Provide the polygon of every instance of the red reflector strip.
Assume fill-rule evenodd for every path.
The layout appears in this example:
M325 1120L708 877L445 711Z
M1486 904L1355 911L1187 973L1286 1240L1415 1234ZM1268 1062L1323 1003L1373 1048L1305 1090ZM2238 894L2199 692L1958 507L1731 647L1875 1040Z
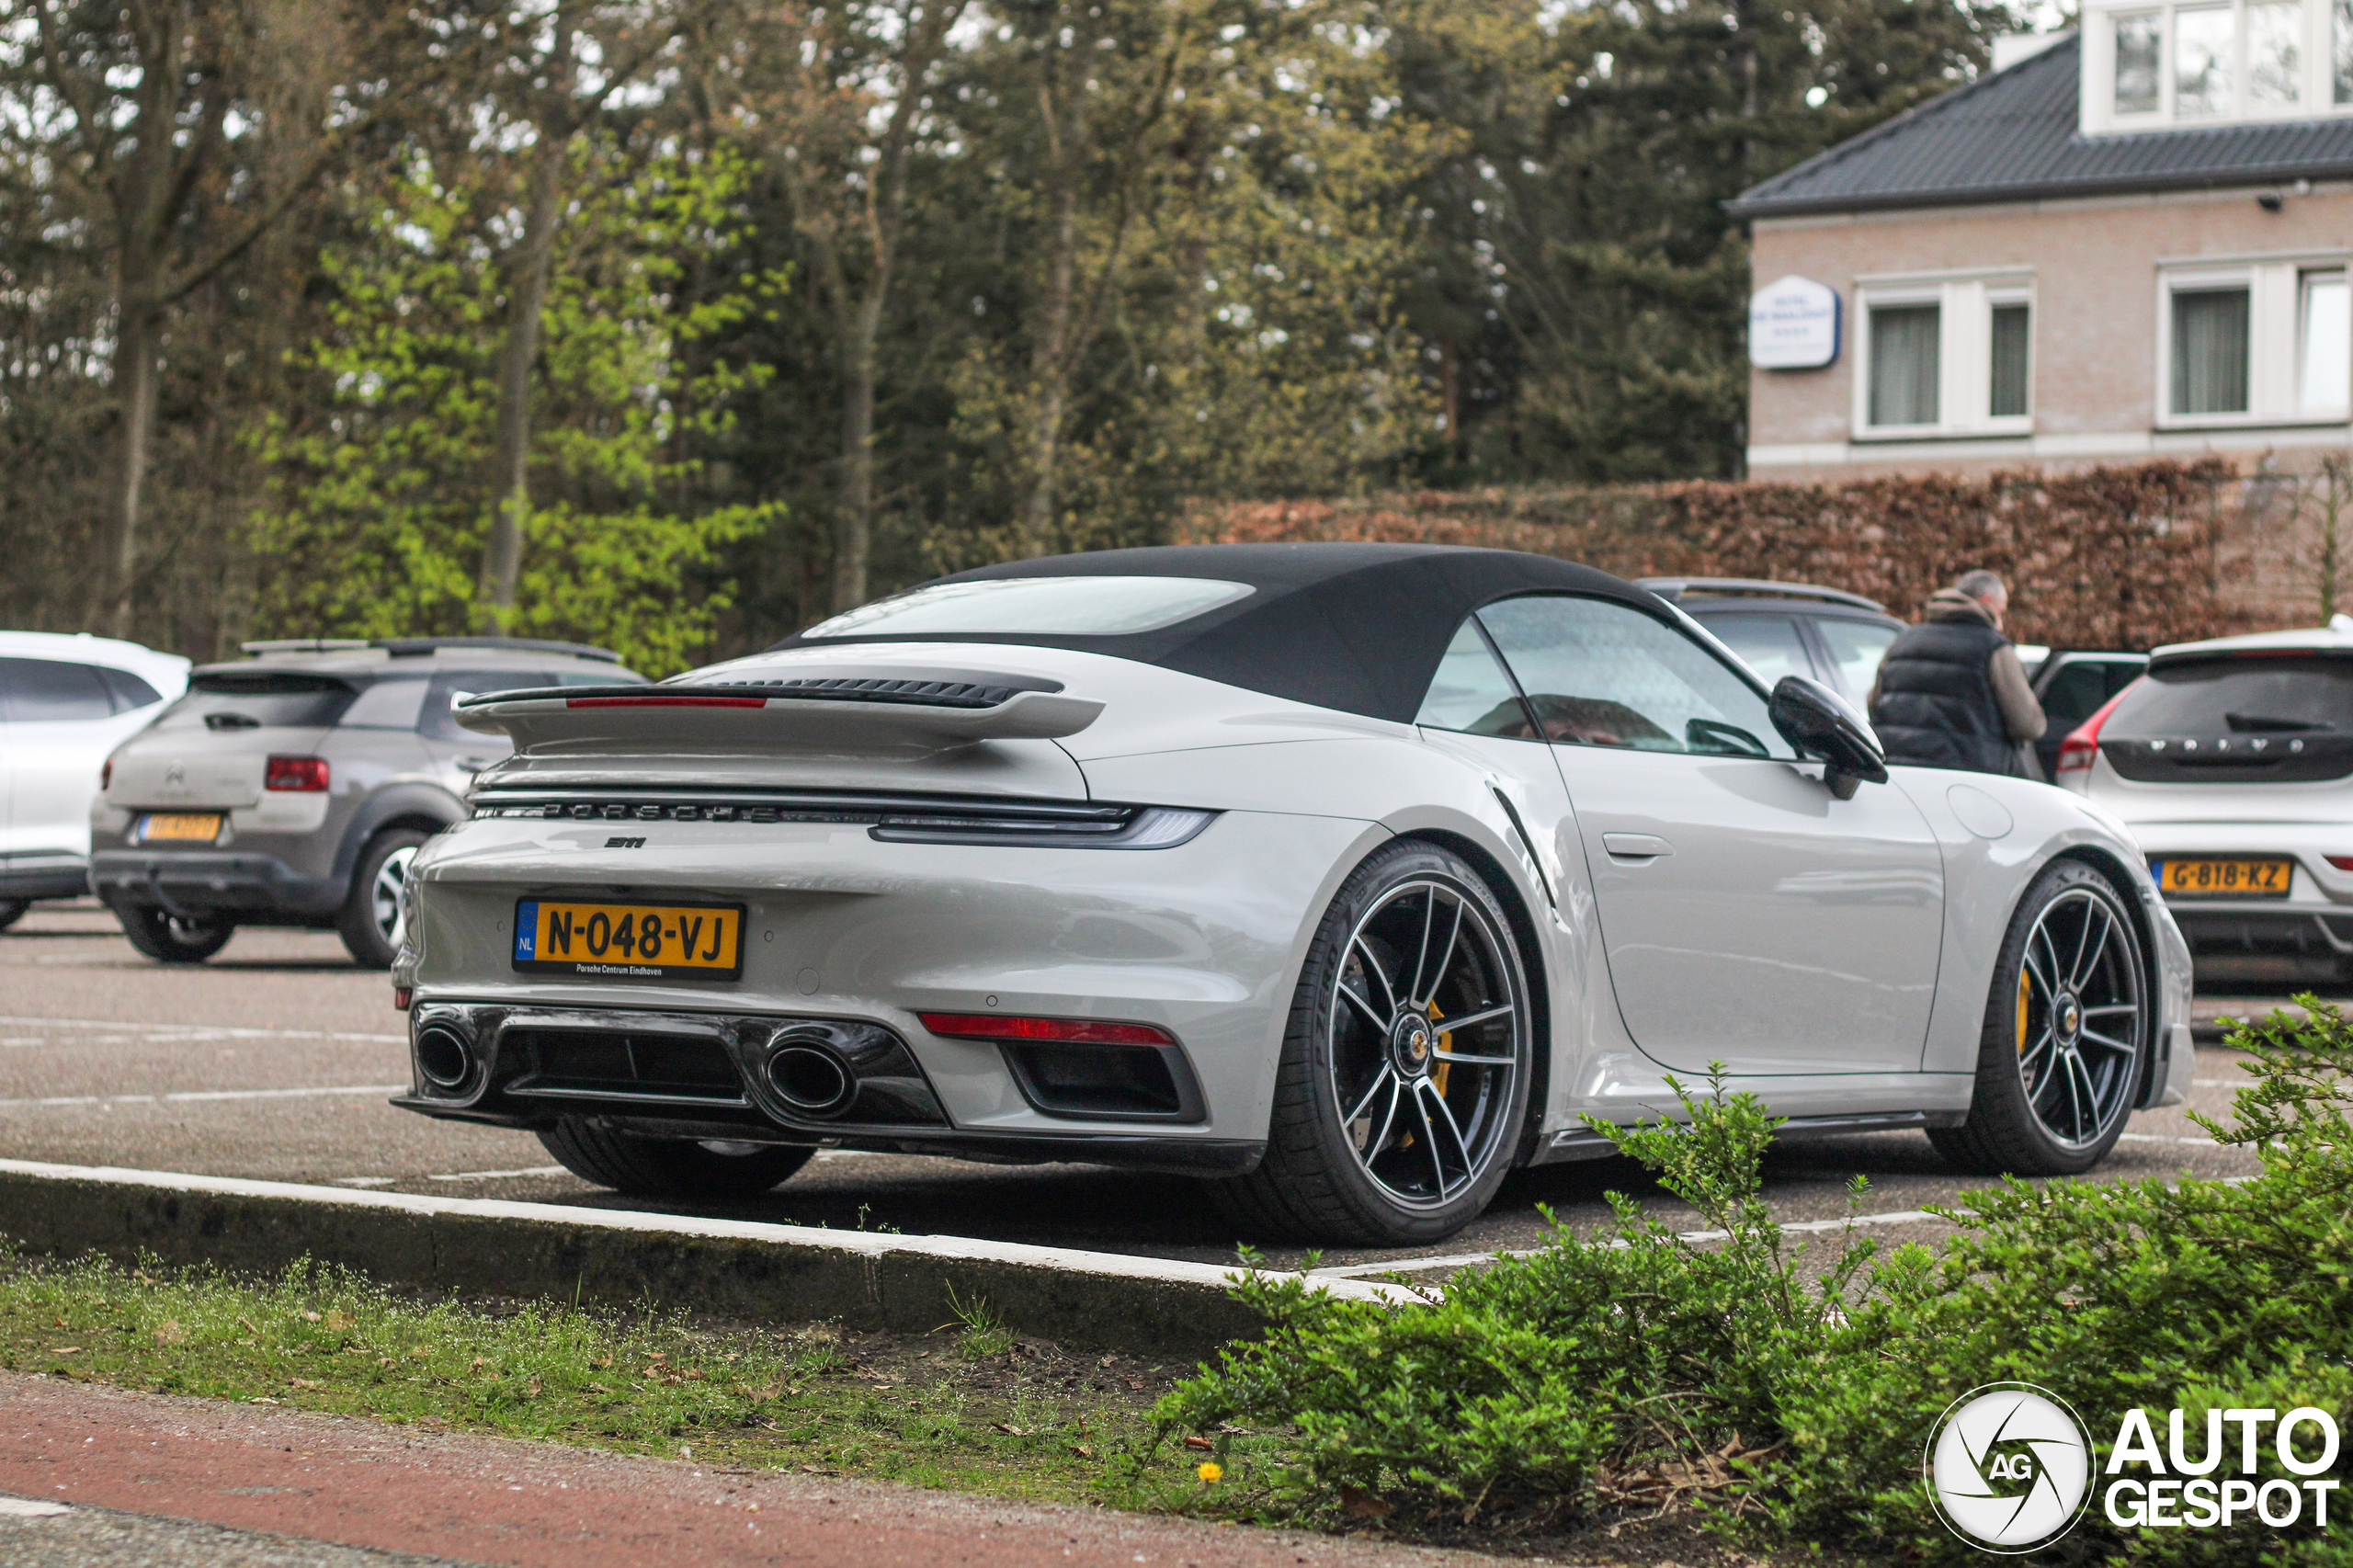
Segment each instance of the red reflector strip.
M1137 1023L952 1013L924 1013L918 1015L927 1030L945 1038L1047 1041L1085 1044L1159 1046L1176 1044L1173 1035L1155 1026Z
M586 697L566 699L567 708L653 707L760 708L765 706L767 699L749 697L679 696L623 697Z
M2332 856L2324 857L2328 864L2340 870L2353 871L2353 856Z

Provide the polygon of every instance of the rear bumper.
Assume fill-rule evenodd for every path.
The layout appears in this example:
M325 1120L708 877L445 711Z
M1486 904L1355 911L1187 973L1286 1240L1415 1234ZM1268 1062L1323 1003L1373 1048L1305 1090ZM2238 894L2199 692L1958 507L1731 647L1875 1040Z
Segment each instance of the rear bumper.
M89 892L89 859L81 854L66 851L22 853L0 857L0 900L14 901L77 897Z
M988 1131L954 1127L928 1077L904 1039L888 1025L872 1020L766 1012L706 1012L434 1003L411 1012L413 1090L392 1103L426 1116L521 1129L549 1128L563 1117L587 1117L617 1130L658 1137L847 1147L1016 1163L1078 1161L1197 1176L1246 1175L1264 1155L1262 1141L1172 1136L1141 1126L1123 1132ZM790 1098L791 1078L774 1070L778 1058L795 1053L819 1053L839 1066L851 1088L839 1104L815 1108Z
M89 888L108 903L161 907L176 912L268 915L327 915L341 908L346 891L338 879L304 874L276 856L253 852L215 850L108 850L91 857Z

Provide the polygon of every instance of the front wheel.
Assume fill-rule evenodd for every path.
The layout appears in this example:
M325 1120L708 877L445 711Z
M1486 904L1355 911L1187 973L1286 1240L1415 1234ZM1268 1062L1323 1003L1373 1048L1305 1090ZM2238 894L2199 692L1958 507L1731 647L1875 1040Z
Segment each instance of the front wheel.
M407 870L427 835L413 830L398 829L381 833L369 842L361 855L352 886L337 920L337 930L352 960L363 969L388 969L397 953L401 936L401 895Z
M555 1127L539 1131L540 1142L569 1172L590 1183L629 1195L681 1200L727 1200L758 1197L790 1177L812 1159L814 1148L738 1142L648 1138L617 1131L586 1118L564 1117Z
M169 914L160 907L146 905L119 905L114 909L128 941L143 955L165 963L197 963L212 957L231 939L235 926L224 920L186 919Z
M2140 938L2125 900L2108 879L2082 862L2062 859L2039 876L2014 915L1995 971L1972 1106L1964 1124L1929 1132L1938 1150L1960 1169L1986 1175L2061 1176L2089 1170L2112 1149L2138 1095L2154 1027Z
M19 900L0 901L0 931L5 931L15 925L29 910L29 902Z
M1254 1174L1210 1185L1223 1215L1249 1237L1374 1246L1415 1245L1441 1240L1480 1214L1507 1174L1529 1101L1534 1030L1522 960L1502 906L1478 873L1458 857L1433 845L1407 841L1372 856L1347 879L1317 929L1296 992L1278 1070L1266 1157Z

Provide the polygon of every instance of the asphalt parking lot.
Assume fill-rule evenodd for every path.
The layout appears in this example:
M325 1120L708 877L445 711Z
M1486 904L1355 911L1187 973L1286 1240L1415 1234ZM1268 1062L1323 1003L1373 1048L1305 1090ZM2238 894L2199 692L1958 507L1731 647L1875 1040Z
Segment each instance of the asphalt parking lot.
M167 969L134 953L102 907L41 905L0 938L0 1157L449 1195L640 1208L564 1174L530 1134L424 1119L385 1103L408 1082L404 1034L384 975L353 969L333 933L247 929L207 965ZM1220 1263L1233 1256L1233 1241L1188 1182L1083 1165L1002 1166L919 1157L829 1152L759 1202L697 1211L781 1222L959 1235ZM1950 1176L1921 1135L1892 1132L1790 1145L1772 1155L1767 1194L1783 1222L1838 1221L1851 1176L1869 1177L1870 1229L1889 1240L1932 1239L1946 1227L1918 1212L1980 1184ZM1607 1191L1636 1192L1671 1221L1682 1212L1625 1161L1556 1165L1516 1176L1485 1217L1446 1244L1412 1253L1330 1253L1322 1267L1354 1272L1412 1257L1455 1260L1536 1243L1545 1230L1540 1207L1578 1226L1608 1219ZM2178 1108L2138 1114L2095 1180L2245 1175L2256 1168L2251 1154L2220 1147ZM2241 1073L2234 1054L2210 1043L2200 1049L2193 1108L2223 1117ZM2201 1015L2262 1009L2271 998L2201 1000Z

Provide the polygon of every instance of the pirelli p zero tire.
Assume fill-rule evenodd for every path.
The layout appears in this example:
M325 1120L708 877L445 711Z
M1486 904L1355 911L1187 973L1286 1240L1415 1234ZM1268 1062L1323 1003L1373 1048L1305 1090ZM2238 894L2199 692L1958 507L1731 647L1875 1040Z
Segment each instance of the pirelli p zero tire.
M166 963L199 963L216 954L234 936L234 924L222 920L182 919L153 905L118 905L114 909L128 941L144 956Z
M813 1158L813 1148L648 1138L613 1131L585 1118L566 1117L555 1127L537 1133L546 1149L568 1170L584 1180L629 1195L676 1199L713 1200L745 1199L764 1194L793 1175Z
M1317 928L1295 993L1278 1069L1265 1161L1251 1176L1210 1183L1211 1196L1243 1239L1389 1246L1435 1243L1483 1211L1508 1172L1528 1112L1534 1035L1525 968L1503 906L1477 872L1461 858L1432 844L1408 840L1377 852L1347 878Z
M1989 997L1972 1107L1962 1126L1930 1131L1932 1142L1957 1167L1977 1174L2070 1176L2090 1169L2112 1149L2137 1097L2152 1043L2154 1020L2140 936L2125 897L2107 878L2083 862L2063 858L2039 875L2015 913L1998 960Z
M400 892L409 866L428 835L412 829L394 829L377 834L363 848L345 905L337 917L336 928L350 957L363 969L387 969L399 949L401 910Z

